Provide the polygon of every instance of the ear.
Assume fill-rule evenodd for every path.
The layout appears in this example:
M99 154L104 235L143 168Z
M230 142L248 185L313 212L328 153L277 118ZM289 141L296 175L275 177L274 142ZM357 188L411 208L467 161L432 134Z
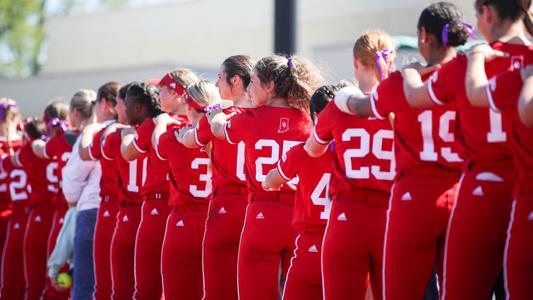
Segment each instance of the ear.
M234 86L241 80L239 76L238 75L234 75L231 79L230 81L232 86Z
M274 81L269 81L264 87L267 92L273 95L275 94L275 85Z
M354 56L353 61L353 66L354 70L357 70L359 67L358 59Z
M420 27L419 30L419 39L421 43L426 43L428 42L428 38L429 36L425 28L424 27Z

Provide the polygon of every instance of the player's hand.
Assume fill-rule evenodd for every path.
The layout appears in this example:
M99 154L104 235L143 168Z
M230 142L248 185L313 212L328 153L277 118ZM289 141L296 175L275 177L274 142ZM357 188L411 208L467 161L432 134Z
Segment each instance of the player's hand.
M265 181L262 182L262 187L264 190L269 192L280 191L281 187L281 186L276 188L267 186Z
M481 44L473 47L468 53L468 59L472 59L477 56L481 56L484 58L485 62L489 62L495 59L500 58L508 57L509 55L510 54L500 51L496 50L491 47L487 44Z
M176 131L175 132L175 136L178 142L182 143L183 144L184 137L187 132L193 129L193 126L191 125L187 125L183 127Z
M353 96L357 96L364 97L364 95L360 89L354 86L351 86L343 88L336 93L334 98L333 100L338 109L346 113L353 114L350 110L348 106L349 99Z
M229 114L225 114L222 110L223 109L214 109L206 114L209 122L210 124L217 123L224 123L228 121L231 118L237 114L234 112Z
M67 290L67 289L62 286L57 279L58 278L50 278L52 286L55 287L53 288L59 292L61 292Z
M523 81L524 81L532 76L533 76L533 65L529 65L521 69L521 76Z

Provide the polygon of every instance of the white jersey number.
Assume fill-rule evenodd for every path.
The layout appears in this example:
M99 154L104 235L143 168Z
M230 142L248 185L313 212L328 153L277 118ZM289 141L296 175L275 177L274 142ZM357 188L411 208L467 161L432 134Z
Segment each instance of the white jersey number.
M209 158L196 158L192 161L191 168L194 169L199 169L201 165L206 165L206 173L200 174L199 179L200 181L205 182L205 189L203 190L199 189L197 185L191 185L189 189L190 193L195 197L202 198L206 198L211 194L212 190L211 173L209 165L210 161Z
M51 162L47 165L46 169L46 173L47 181L50 183L46 186L48 190L53 193L57 193L58 191L58 186L57 186L59 181L58 177L56 173L58 169L58 163L56 162Z
M146 180L147 166L147 158L142 159L142 181L140 185L139 184L137 178L138 164L138 160L134 160L129 162L129 181L127 186L127 190L130 192L138 193L140 189L140 186L144 185L144 184Z
M17 201L24 200L28 199L28 193L26 189L27 183L27 175L24 171L19 169L11 170L10 176L11 180L9 187L9 189L12 201Z
M245 145L242 141L237 144L237 153L236 170L236 174L237 178L244 182L246 179L244 171L245 155Z
M502 119L502 115L498 112L496 112L491 109L489 109L490 130L491 131L487 133L487 141L490 143L496 143L503 142L507 141L507 136L505 132L503 130Z
M278 143L274 140L262 139L257 141L255 145L255 150L261 150L265 148L271 148L271 155L268 157L260 157L256 159L255 163L256 171L256 175L255 177L258 182L263 182L267 176L263 170L263 165L273 165L277 163L281 156L285 154L289 150L296 145L300 144L302 142L294 141L283 141L282 152L280 156L280 147ZM294 184L298 184L298 178L295 178L288 182Z
M423 142L423 148L419 155L420 159L423 161L438 161L438 154L435 149L435 145L433 137L433 111L427 110L418 115L418 120L420 123ZM453 143L455 139L454 133L450 129L450 123L456 119L456 111L447 111L439 118L439 136L443 142ZM439 150L441 155L447 162L461 162L462 160L458 154L452 152L451 147L443 147Z
M376 178L380 180L392 180L395 176L395 163L393 150L388 151L382 149L384 139L393 139L393 131L382 129L375 133L373 137L363 128L352 128L344 131L342 135L342 141L347 142L355 138L360 140L360 145L358 149L349 149L345 151L343 157L344 158L346 177L353 179L369 179L371 174ZM357 170L353 169L352 160L354 158L363 158L371 152L378 159L390 161L390 170L386 171L381 170L380 166L363 166Z
M332 202L329 195L329 186L331 177L331 173L324 173L321 178L311 195L311 199L314 205L319 206L324 206L324 210L320 213L320 219L325 220L329 219L331 208ZM320 196L323 195L323 197Z

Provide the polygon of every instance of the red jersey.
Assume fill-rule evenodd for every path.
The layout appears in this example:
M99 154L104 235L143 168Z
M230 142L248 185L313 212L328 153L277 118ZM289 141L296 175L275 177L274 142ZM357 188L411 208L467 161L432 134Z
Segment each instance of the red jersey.
M454 169L462 169L463 161L459 155L458 145L455 141L455 126L456 112L455 103L450 103L443 106L438 106L425 110L416 109L410 107L403 93L403 79L400 72L393 72L386 80L382 81L375 92L371 94L371 106L374 116L385 121L390 113L394 113L394 150L397 172L403 169L420 165L439 165Z
M213 175L213 184L214 188L231 185L246 186L246 177L244 172L245 150L245 145L242 141L236 144L231 144L224 140L219 139L214 136L211 131L211 127L206 116L204 116L196 126L194 131L196 144L202 147L212 142L211 163ZM236 113L241 113L247 109L233 106L223 110L225 114Z
M0 136L0 157L4 155L5 154L9 154L9 146L7 140L8 139L4 136ZM11 141L11 146L15 152L22 147L23 143L23 141L21 137L19 137L16 139Z
M45 159L37 157L32 150L31 143L27 143L18 151L16 158L26 171L28 178L29 185L31 186L30 197L30 204L34 205L40 203L49 203L55 198L59 190L58 164L55 160L49 159Z
M147 173L150 175L142 187L143 196L149 193L169 193L169 182L168 178L169 170L169 166L167 162L159 158L152 144L152 135L155 128L155 124L153 118L147 118L137 129L133 143L138 152L144 154L146 153L148 158Z
M76 140L79 133L78 131L69 130L65 132L60 128L55 128L55 135L47 141L45 146L44 157L48 159L55 159L58 167L57 172L59 183L60 190L57 194L55 201L58 203L66 203L66 200L61 190L62 182L62 169L66 164L71 153L74 144Z
M225 132L227 141L232 144L245 143L245 172L247 180L247 187L249 192L263 191L262 184L270 170L276 167L278 160L292 147L305 141L309 135L310 131L310 122L307 116L299 110L290 108L269 106L263 106L249 109L231 118L225 126ZM293 191L289 187L285 186L281 190L287 192ZM295 180L290 183L296 183Z
M304 149L303 143L294 147L287 152L278 163L278 170L281 176L286 180L290 180L297 177L299 178L299 184L296 193L293 218L293 227L298 230L311 226L319 226L325 228L331 209L331 198L329 192L329 188L332 171L333 156L331 147L323 156L316 158L310 157Z
M0 193L5 192L8 200L12 202L15 205L27 205L28 203L31 187L29 184L28 176L25 170L21 168L16 167L12 164L10 156L6 156L0 160Z
M207 205L212 191L210 160L206 151L200 148L196 149L187 148L177 141L175 134L179 128L186 124L184 123L179 126L175 125L170 127L165 133L160 136L156 150L160 158L168 162L172 175L174 188L178 195L177 197L170 197L169 204L178 206L194 204L198 204Z
M510 135L513 141L513 149L515 165L515 169L518 175L518 183L533 182L533 128L527 128L521 121L518 112L518 100L523 86L523 82L519 70L503 73L499 76L491 79L487 94L489 97L489 102L492 109L498 112L502 112L504 116L512 120L512 130Z
M436 104L441 105L451 102L455 102L457 106L457 129L458 127L457 138L465 152L465 157L474 160L499 160L512 158L512 149L510 141L511 127L511 121L508 117L487 108L482 108L471 106L466 94L465 83L467 60L466 55L458 55L456 58L446 64L438 71L434 73L429 82L428 91L431 98ZM491 45L494 49L509 53L510 57L497 59L485 64L486 72L489 78L495 75L523 65L533 63L533 46L515 45L497 42Z
M395 175L395 161L393 149L393 132L389 120L381 120L374 118L363 119L340 111L334 103L329 103L320 114L315 125L314 136L319 143L326 145L333 141L335 152L333 170L333 176L331 184L331 196L341 191L348 191L359 188L389 192Z
M114 132L110 134L102 141L101 154L103 158L109 161L114 161L119 172L120 176L119 180L122 190L119 196L123 196L125 202L136 204L141 204L143 200L143 197L141 193L141 188L146 181L147 175L147 156L143 155L132 161L126 161L122 156L120 149L122 140L120 128Z
M89 146L88 153L92 160L99 161L101 165L101 169L100 192L100 196L103 197L110 195L118 195L121 189L120 185L119 180L120 175L116 164L114 161L105 159L101 154L103 135L106 128L105 126L93 136L93 140Z

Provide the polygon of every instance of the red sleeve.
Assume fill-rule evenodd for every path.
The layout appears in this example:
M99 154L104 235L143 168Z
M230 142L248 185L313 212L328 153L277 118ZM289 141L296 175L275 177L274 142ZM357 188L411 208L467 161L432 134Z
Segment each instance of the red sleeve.
M334 102L330 102L319 115L316 122L313 132L313 135L317 142L324 145L329 143L333 138L332 134L333 126L333 122L336 113L342 113L336 106Z
M168 158L168 153L171 143L171 139L175 137L174 133L176 129L176 125L172 127L168 128L166 132L162 134L159 138L158 144L154 147L155 151L157 155L160 160L167 160Z
M225 132L226 140L231 144L236 144L244 140L246 136L246 133L250 131L249 129L250 123L249 121L252 113L252 108L243 113L237 115L233 117L226 123L224 128Z
M56 156L59 150L59 145L58 143L59 139L57 134L51 138L46 142L44 152L44 157L48 159L51 159Z
M455 100L455 96L459 91L464 90L464 82L465 78L467 61L465 55L459 55L449 62L442 66L442 68L433 74L428 81L428 92L432 101L438 105L444 105Z
M375 117L382 120L387 118L390 113L393 113L408 107L405 97L401 96L403 93L403 79L400 72L393 72L386 80L382 81L375 92L371 94L370 98L372 111Z
M103 128L94 135L91 143L88 150L90 156L92 160L99 160L101 157L101 143L103 134L105 130L105 128Z
M107 160L114 160L115 156L114 153L113 148L118 146L116 142L118 140L120 140L120 136L121 132L122 131L118 130L114 132L105 137L102 141L101 146L101 155Z
M24 146L17 152L15 157L18 162L21 166L31 166L31 153L29 153L29 151L33 151L31 148L31 144L29 143Z
M137 129L133 142L133 144L138 152L142 153L146 153L149 149L151 143L151 139L153 131L155 127L154 122L152 118L147 118Z
M303 145L301 144L291 148L287 153L283 155L281 160L278 163L278 170L280 174L285 180L290 181L298 175L299 166L300 166L299 160L303 155L307 155L303 149Z
M197 145L202 147L206 145L212 140L213 136L212 132L211 131L210 125L206 116L203 116L196 126L194 130L195 140Z
M520 70L516 70L503 73L497 76L492 78L489 82L486 93L488 98L491 109L498 112L511 109L516 109L517 107L518 99L520 95L523 83L520 73Z

